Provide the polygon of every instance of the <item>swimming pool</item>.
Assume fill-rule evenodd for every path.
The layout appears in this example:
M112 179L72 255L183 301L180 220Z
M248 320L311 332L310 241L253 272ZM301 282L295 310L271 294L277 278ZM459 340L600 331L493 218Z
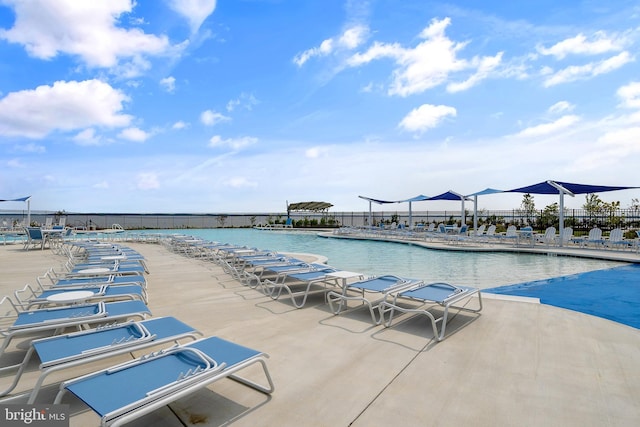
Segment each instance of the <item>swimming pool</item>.
M617 262L569 257L526 254L500 253L453 252L440 250L433 250L413 245L375 241L321 238L316 233L302 232L279 232L248 229L191 229L187 230L154 230L148 232L155 233L161 232L170 234L181 233L199 237L208 240L242 245L281 252L312 253L328 257L328 263L335 268L359 272L368 275L394 274L399 276L421 279L429 282L436 281L446 281L454 284L475 286L483 289L577 274L583 272L605 269L625 265Z
M538 298L541 303L573 310L605 318L640 329L640 271L640 265L625 265L610 269L593 271L577 274L498 287L488 291L494 293Z

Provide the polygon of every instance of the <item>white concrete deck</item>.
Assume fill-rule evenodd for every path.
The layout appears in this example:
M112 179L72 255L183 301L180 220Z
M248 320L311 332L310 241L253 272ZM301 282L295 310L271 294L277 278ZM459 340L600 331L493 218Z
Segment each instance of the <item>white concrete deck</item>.
M640 330L606 320L537 303L487 298L480 316L461 314L451 320L448 338L436 344L423 320L410 320L389 329L372 326L366 309L334 317L321 297L311 299L303 309L296 309L285 299L275 301L230 279L217 265L176 255L157 244L126 243L144 255L151 273L147 276L151 310L155 316L172 315L202 331L203 335L216 335L270 354L269 367L277 389L270 397L226 379L198 393L146 417L131 425L156 427L192 425L285 426L560 426L637 426L640 419ZM7 295L64 260L49 250L21 251L21 245L0 246L0 295ZM79 402L68 397L72 413L71 426L94 426L99 420ZM19 395L33 386L35 363L14 394ZM22 344L0 358L1 366L22 353ZM55 386L43 393L38 402L52 402ZM0 388L4 387L12 377L0 375Z

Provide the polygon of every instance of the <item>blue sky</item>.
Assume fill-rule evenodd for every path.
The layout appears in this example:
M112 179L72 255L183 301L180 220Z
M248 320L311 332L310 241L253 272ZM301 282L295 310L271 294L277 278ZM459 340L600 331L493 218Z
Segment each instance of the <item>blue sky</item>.
M466 195L489 187L507 190L547 180L606 185L639 185L640 143L640 6L636 1L479 1L195 0L0 0L0 199L32 195L31 209L91 212L284 212L286 202L329 201L336 211L366 211L369 206L358 194L391 201L452 190ZM478 208L506 209L519 207L521 195L483 196ZM603 201L619 200L627 208L640 190L601 194ZM424 202L413 210L451 208L451 202ZM551 196L533 196L538 209L557 201ZM581 207L585 196L565 199L566 207Z

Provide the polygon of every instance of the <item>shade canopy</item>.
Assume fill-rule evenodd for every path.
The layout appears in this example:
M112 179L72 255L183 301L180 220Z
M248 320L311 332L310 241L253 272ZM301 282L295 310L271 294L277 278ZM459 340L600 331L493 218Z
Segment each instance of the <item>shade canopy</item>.
M372 203L381 204L382 204L398 203L398 201L392 201L376 199L364 196L359 195L358 197L362 199L367 200L369 203L369 207L368 224L373 226L372 221Z
M393 201L376 199L368 197L362 196L357 196L360 198L368 201L371 202L379 204L384 204L397 203L400 201Z
M444 193L431 197L420 195L408 199L398 200L384 200L361 196L357 196L363 199L369 201L369 220L371 224L371 203L384 204L409 202L409 215L410 225L412 222L412 202L421 201L444 200L460 200L462 204L461 215L464 224L465 218L465 213L464 204L465 200L470 200L474 201L474 229L477 229L477 196L494 194L506 192L517 193L544 194L559 194L560 200L559 208L560 242L562 239L564 224L564 195L567 194L573 197L576 194L586 194L640 188L636 186L610 186L570 183L550 180L539 183L509 190L501 190L490 188L466 195L466 196L450 190Z
M548 181L510 190L506 192L512 192L536 194L556 194L560 193L571 194L586 194L631 189L638 188L640 187L626 186L612 186L594 185L570 183L565 182L548 180Z
M320 202L313 201L309 202L304 202L292 203L287 206L290 211L306 211L317 212L326 210L333 206L331 203L325 202Z
M482 195L486 195L500 193L504 192L504 190L500 190L491 188L486 188L486 189L467 195L467 197L474 197Z
M478 204L477 202L478 196L494 194L504 192L501 190L490 188L485 189L468 195L465 197L473 197L474 205L474 215L473 224L474 232L477 236L478 224Z
M427 196L420 194L420 195L407 199L398 202L408 202L409 204L409 228L413 228L412 209L412 204L413 202L429 200L430 198Z
M449 200L454 201L458 200L461 201L461 224L465 224L466 220L465 204L465 200L472 200L461 194L450 190L446 192L429 198L428 201L439 200Z
M23 197L14 199L0 199L0 202L10 202L14 201L21 202L27 201L32 196L27 196Z
M573 198L576 194L587 194L603 192L632 189L640 187L626 186L608 186L570 183L558 181L549 180L535 184L506 191L513 192L533 194L559 194L559 239L562 246L564 230L564 195L567 194Z
M30 202L31 196L24 196L26 197L22 197L14 199L0 199L0 202L26 202L27 204L27 225L30 225L31 221L30 216Z
M446 192L429 198L430 201L437 200L469 200L463 195L450 190Z

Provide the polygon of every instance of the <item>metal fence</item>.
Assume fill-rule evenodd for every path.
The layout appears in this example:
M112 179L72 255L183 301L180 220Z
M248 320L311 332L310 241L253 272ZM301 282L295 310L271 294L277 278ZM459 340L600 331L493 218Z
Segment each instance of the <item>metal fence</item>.
M67 226L82 229L99 229L110 228L115 224L126 229L178 229L201 228L232 228L262 226L273 224L284 224L287 219L286 213L190 214L113 214L91 213L59 213L38 211L31 213L31 222L37 224L45 224L49 217L56 224L63 218ZM461 222L461 210L450 211L422 211L412 212L411 219L408 211L384 211L370 212L366 211L315 213L291 212L290 217L295 228L310 227L364 226L383 223L388 225L394 223L407 227L434 222L452 224ZM597 226L606 231L618 227L625 229L640 229L640 209L623 209L607 212L591 212L581 209L566 209L564 213L565 226L572 226L577 234ZM536 229L543 230L550 225L559 228L557 212L548 212L543 210L526 213L518 209L512 210L483 210L478 212L478 224L495 224L500 228L513 223L518 226L531 225ZM4 228L26 222L26 211L15 212L3 211L0 215L0 225ZM464 220L468 225L473 226L473 212L467 211Z

